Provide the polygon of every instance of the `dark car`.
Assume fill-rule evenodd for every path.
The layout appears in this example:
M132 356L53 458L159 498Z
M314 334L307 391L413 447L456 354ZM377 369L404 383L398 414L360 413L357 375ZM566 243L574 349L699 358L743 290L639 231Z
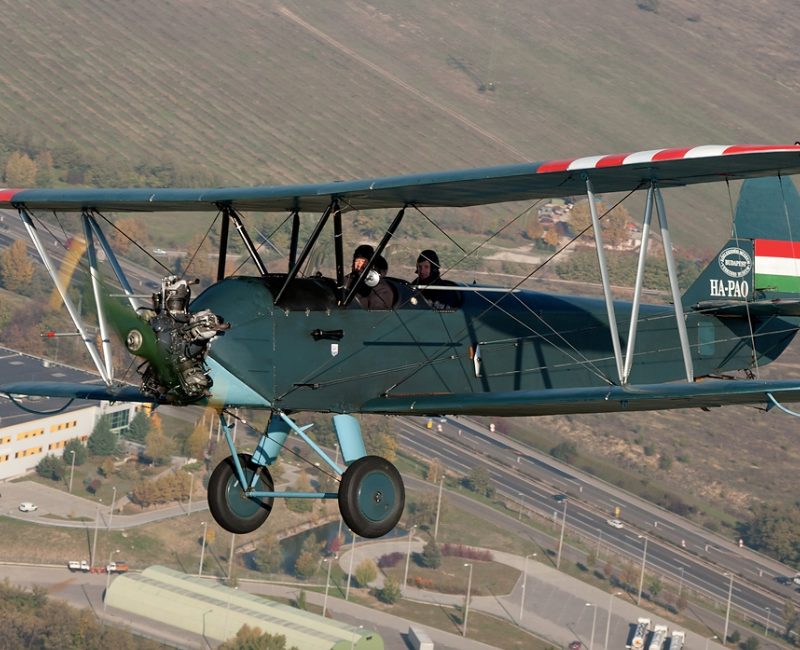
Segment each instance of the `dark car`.
M567 501L568 497L564 494L556 494L552 497L555 501L560 502Z
M779 576L775 578L775 581L782 585L790 585L794 584L793 578L784 576Z

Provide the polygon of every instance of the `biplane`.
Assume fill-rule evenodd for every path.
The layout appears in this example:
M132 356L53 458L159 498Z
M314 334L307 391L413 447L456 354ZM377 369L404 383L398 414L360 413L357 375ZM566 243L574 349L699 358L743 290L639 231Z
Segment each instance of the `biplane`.
M392 531L402 515L406 493L398 470L384 458L367 455L357 414L527 416L714 407L731 404L776 406L800 400L800 381L758 380L758 367L777 358L794 337L800 325L800 213L800 199L789 176L800 172L800 145L783 146L706 146L310 185L214 189L37 189L0 191L0 207L17 210L50 273L103 381L96 385L19 382L0 387L5 394L185 405L202 403L218 409L231 455L214 469L208 488L209 507L218 524L232 533L249 533L267 521L275 497L337 499L344 522L360 537L375 538ZM559 295L447 281L421 285L388 276L393 302L380 310L363 309L357 297L410 208L459 207L577 195L588 196L604 298ZM221 229L218 280L192 300L189 280L166 276L148 306L140 305L99 224L102 213L217 211ZM680 291L661 188L744 179L729 241L683 296ZM96 302L101 344L96 347L55 270L36 226L39 211L80 213ZM620 191L645 193L642 241L631 303L612 300L596 195ZM292 432L307 442L339 480L338 493L276 492L269 470ZM243 222L242 212L284 212L292 222L292 234L286 273L269 273ZM385 208L392 219L365 266L351 280L341 239L348 212ZM659 228L671 287L671 306L642 303L642 285L650 231ZM270 410L270 421L252 454L237 453L225 414L235 407ZM292 416L305 411L332 413L343 466L320 448ZM115 381L110 345L112 330L143 363L140 386ZM335 249L335 276L301 274L310 252L330 223ZM257 274L224 276L230 226L238 231ZM99 275L95 244L103 249L128 302L123 304L108 298ZM321 215L301 248L299 239L301 212ZM443 290L451 297L447 302L434 299Z

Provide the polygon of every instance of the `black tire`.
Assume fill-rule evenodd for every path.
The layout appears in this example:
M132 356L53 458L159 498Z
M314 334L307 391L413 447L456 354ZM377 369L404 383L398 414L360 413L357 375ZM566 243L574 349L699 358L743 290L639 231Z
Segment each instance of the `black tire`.
M403 514L405 499L405 491L401 476L397 469L386 459L375 456L365 456L352 463L343 474L338 493L338 503L343 520L351 530L358 536L371 539L382 537L394 529Z
M237 534L245 534L255 531L265 522L271 513L274 498L249 498L239 484L233 457L227 457L214 470L208 484L208 499L209 509L216 522L226 531ZM253 475L257 474L259 478L255 487L256 491L274 491L274 482L267 468L252 462L252 455L240 454L238 456L247 481L252 482Z

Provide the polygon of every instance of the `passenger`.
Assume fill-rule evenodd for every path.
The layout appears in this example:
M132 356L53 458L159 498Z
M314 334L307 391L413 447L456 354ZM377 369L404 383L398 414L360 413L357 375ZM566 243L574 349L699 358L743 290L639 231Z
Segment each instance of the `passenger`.
M426 250L421 252L417 259L416 268L417 266L417 276L412 284L419 285L425 285L436 284L440 278L440 264L438 256L436 252L432 250Z
M423 250L417 258L417 276L412 284L422 286L438 285L442 283L440 275L440 265L438 254L432 250ZM432 289L424 290L423 288L422 293L431 304L433 309L440 310L454 309L458 303L458 299L456 293L448 290Z
M380 254L375 260L372 268L356 291L356 297L362 308L369 310L390 310L394 302L394 293L384 278L388 271L388 263ZM357 280L361 272L375 253L371 245L360 245L355 249L351 273L348 275L346 285L349 290Z

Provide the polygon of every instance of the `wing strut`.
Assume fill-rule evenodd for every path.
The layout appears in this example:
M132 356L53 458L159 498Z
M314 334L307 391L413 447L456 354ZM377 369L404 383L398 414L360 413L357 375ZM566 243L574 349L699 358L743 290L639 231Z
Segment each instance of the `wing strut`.
M230 208L226 208L222 210L222 220L220 237L218 263L217 276L217 282L222 281L225 276L225 272L229 231L230 217Z
M103 305L101 286L92 232L92 227L87 214L83 213L81 218L86 242L86 250L90 268L90 275L97 313L97 318L99 326L103 356L105 367L109 381L113 380L114 368L112 352L104 304Z
M267 269L258 253L257 249L245 228L238 213L231 208L229 215L246 248L251 259L262 277L266 277L268 273Z
M19 207L19 213L29 235L37 250L44 265L61 296L65 306L89 353L103 381L110 387L112 381L98 351L82 323L73 303L61 281L31 219L30 215L25 207Z
M288 271L291 271L296 262L298 245L300 222L298 210L293 212L292 217L293 218L292 225L290 251L288 263Z
M676 320L687 379L690 383L694 381L693 365L674 259L663 200L656 182L652 181L648 190L643 226L642 239L637 268L628 340L624 363L622 359L619 336L603 247L594 193L591 181L587 177L586 184L597 248L597 252L613 347L621 385L628 384L632 367L648 242L654 205L658 216Z
M675 263L663 201L659 188L655 185L654 192L656 209L658 214L666 263L668 272L677 325L684 362L687 379L690 383L694 381L693 365L683 309L680 290L678 282Z
M333 202L327 206L310 237L305 244L303 249L298 259L290 269L288 273L285 281L273 302L277 305L291 282L296 276L317 240L330 215L333 210L338 210L338 202Z
M94 218L91 214L84 213L89 222L93 232L105 254L108 261L125 293L134 312L138 313L141 307L115 255L104 234Z
M648 189L639 256L635 281L631 316L623 376L623 384L627 384L631 373L638 322L638 317L641 300L644 273L654 201L654 185L652 182Z
M608 274L608 270L605 257L595 197L591 180L587 177L586 186L596 244L597 254L606 306L614 354L620 383L624 383L623 364L618 330Z

